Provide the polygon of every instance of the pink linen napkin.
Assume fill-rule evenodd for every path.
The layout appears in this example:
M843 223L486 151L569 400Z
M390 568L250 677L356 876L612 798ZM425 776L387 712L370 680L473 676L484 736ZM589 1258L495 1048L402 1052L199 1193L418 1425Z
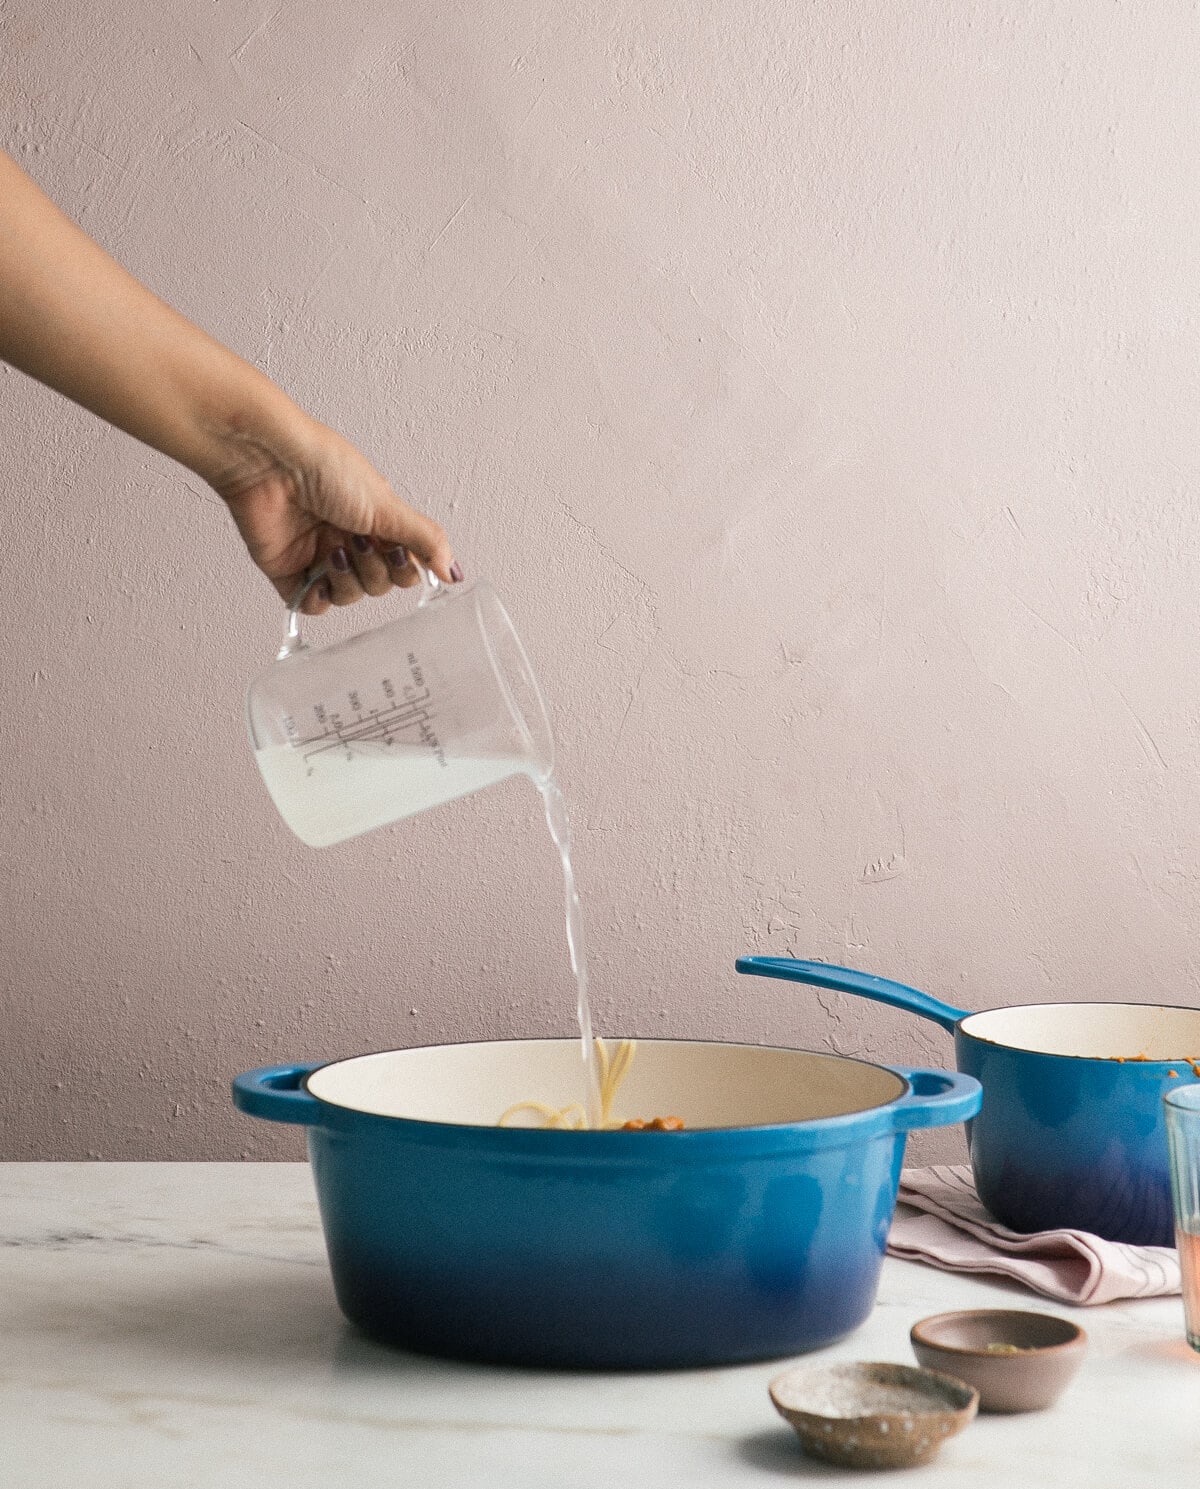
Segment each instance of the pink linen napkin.
M1178 1253L1172 1248L1115 1243L1082 1231L1063 1229L1027 1234L1011 1231L994 1220L978 1199L969 1166L937 1166L902 1170L896 1213L888 1241L888 1253L951 1271L1009 1277L1048 1297L1075 1304L1094 1305L1121 1299L1180 1293Z

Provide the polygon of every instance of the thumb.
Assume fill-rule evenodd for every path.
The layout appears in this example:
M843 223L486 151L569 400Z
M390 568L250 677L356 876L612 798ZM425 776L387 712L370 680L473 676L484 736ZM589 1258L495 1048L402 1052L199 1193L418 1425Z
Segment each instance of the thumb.
M446 533L438 523L418 511L397 495L381 477L380 484L372 498L369 514L370 525L364 535L371 537L383 551L401 545L447 584L459 582L463 576Z

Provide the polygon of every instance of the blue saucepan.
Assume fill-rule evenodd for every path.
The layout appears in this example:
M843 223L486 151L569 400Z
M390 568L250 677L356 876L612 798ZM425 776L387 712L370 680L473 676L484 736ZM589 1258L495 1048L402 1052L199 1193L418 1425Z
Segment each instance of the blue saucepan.
M1200 1008L1134 1003L1081 1002L1003 1007L973 1014L946 1004L924 992L872 975L827 964L749 955L735 963L740 972L787 979L865 997L915 1012L954 1033L958 1069L979 1079L985 1092L981 1112L966 1128L977 1191L986 1207L1004 1224L1022 1233L1065 1226L1133 1244L1174 1245L1174 1233L1163 1108L1163 1092L1200 1076Z
M529 1096L560 1106L578 1099L582 1085L578 1040L443 1045L368 1055L324 1065L290 1064L254 1070L233 1081L236 1106L257 1117L305 1126L336 1295L346 1316L374 1337L419 1350L463 1358L564 1367L679 1367L786 1356L827 1344L858 1326L873 1306L908 1130L960 1122L978 1111L980 1086L970 1077L933 1070L896 1070L852 1059L765 1046L642 1040L618 1102L624 1115L683 1117L684 1132L531 1130L495 1126L499 1113Z

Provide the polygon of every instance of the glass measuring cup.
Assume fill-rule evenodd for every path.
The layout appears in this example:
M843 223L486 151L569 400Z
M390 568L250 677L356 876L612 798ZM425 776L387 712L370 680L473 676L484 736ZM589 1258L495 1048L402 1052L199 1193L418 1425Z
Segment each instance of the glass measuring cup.
M323 649L311 649L300 636L299 605L325 570L313 571L289 607L285 637L276 658L251 681L246 698L247 731L267 789L286 824L310 847L328 846L468 794L515 774L526 773L541 787L553 772L553 740L544 702L524 648L501 601L485 581L449 589L419 564L423 584L415 611Z

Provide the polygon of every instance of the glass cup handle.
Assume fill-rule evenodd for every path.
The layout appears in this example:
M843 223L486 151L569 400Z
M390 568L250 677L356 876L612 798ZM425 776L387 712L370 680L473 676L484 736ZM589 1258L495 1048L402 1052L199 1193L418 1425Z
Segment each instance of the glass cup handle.
M283 638L275 660L281 660L308 648L300 632L300 607L308 594L328 573L327 565L321 563L313 567L306 575L302 583L289 602ZM418 607L423 607L445 590L445 586L433 571L410 553L409 561L417 570L421 578Z

